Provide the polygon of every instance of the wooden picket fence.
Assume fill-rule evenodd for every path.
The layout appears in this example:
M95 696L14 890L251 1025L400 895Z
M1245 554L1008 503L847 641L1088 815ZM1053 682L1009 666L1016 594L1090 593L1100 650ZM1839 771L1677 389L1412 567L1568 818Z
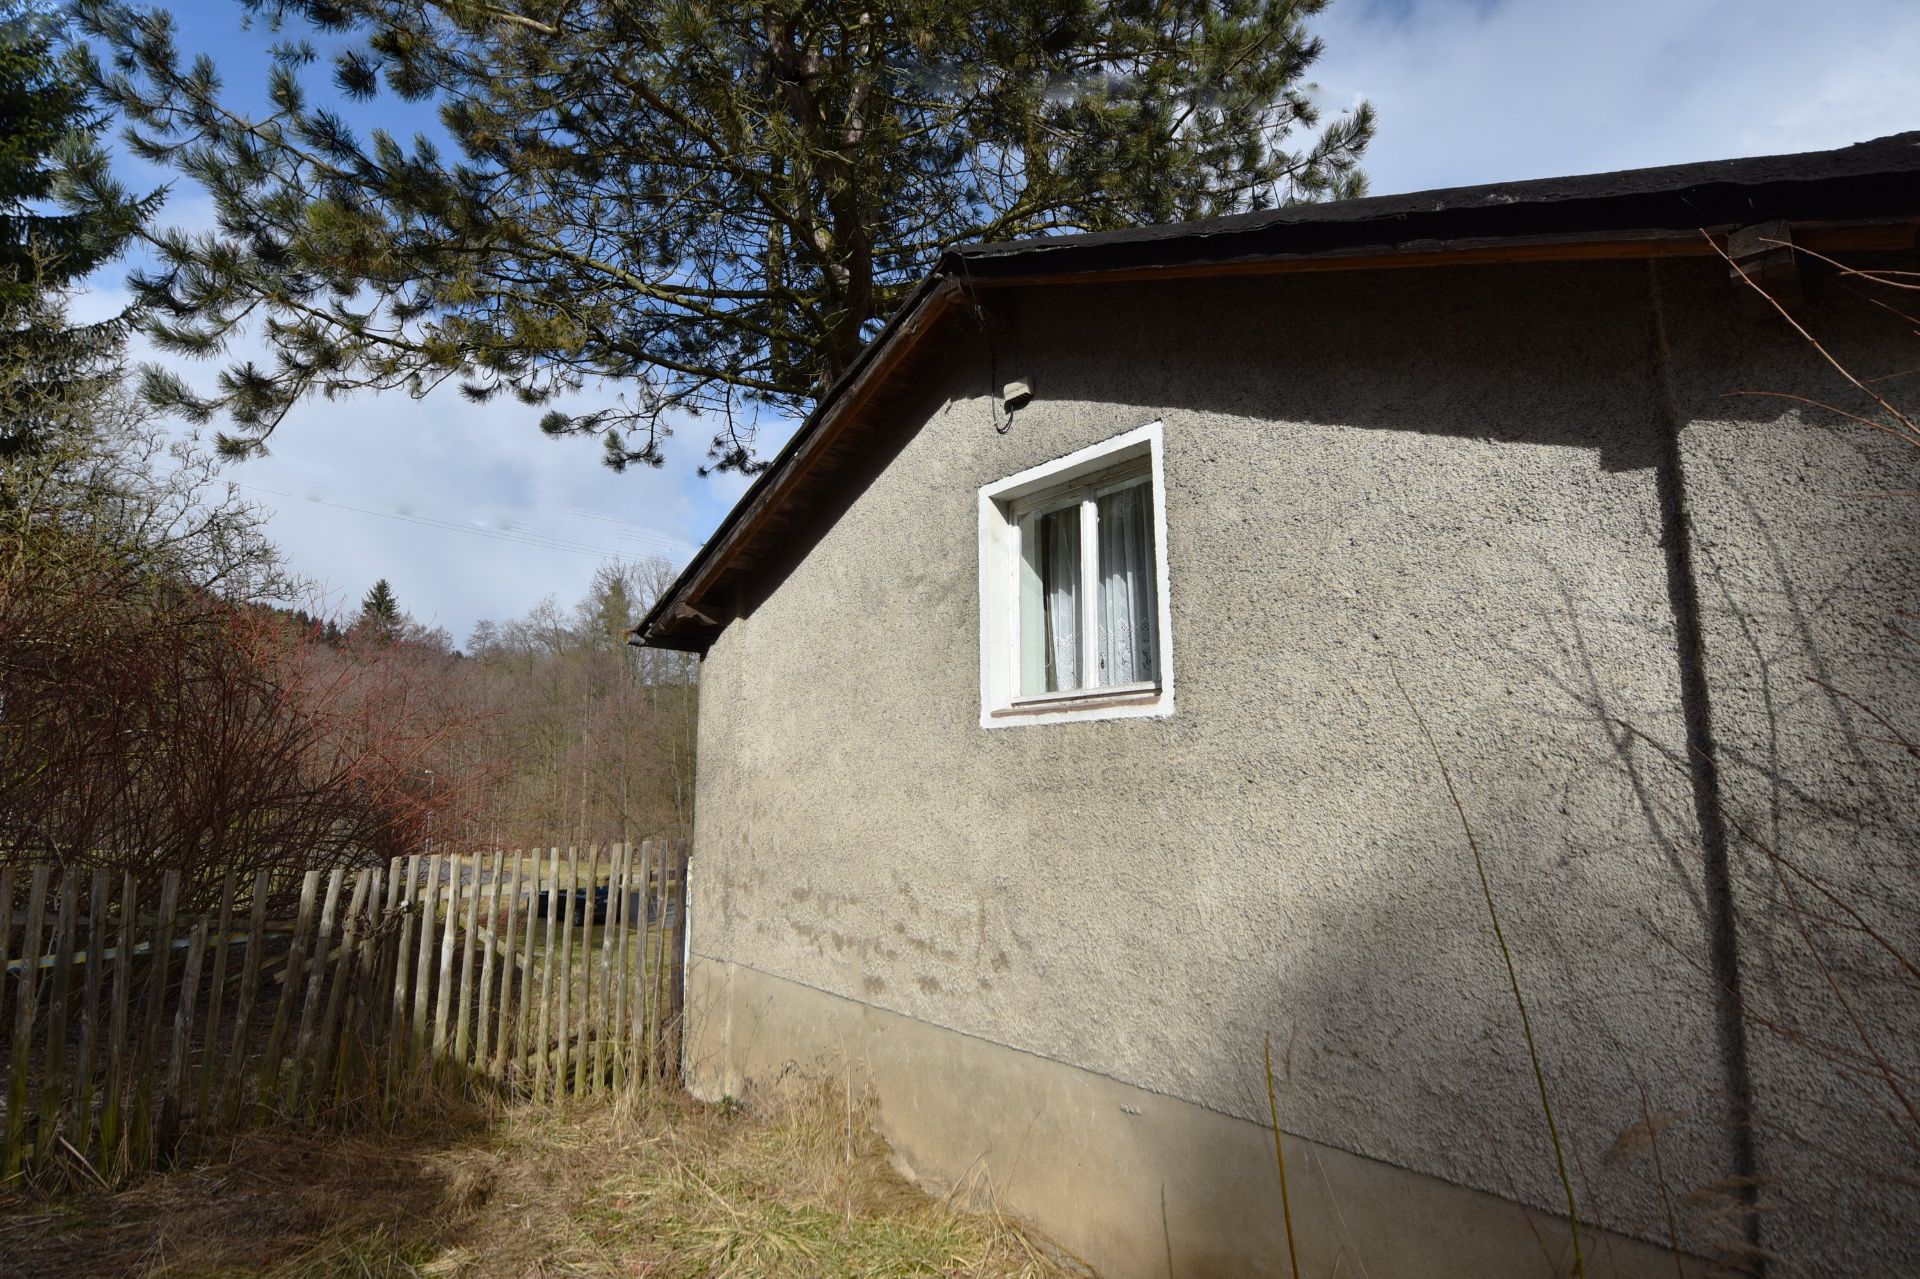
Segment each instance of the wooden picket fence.
M206 887L207 912L183 913L180 874L166 871L157 887L106 871L42 865L0 867L0 1070L5 1076L0 1182L109 1181L171 1159L189 1142L260 1122L390 1123L422 1087L480 1089L538 1100L652 1086L678 1077L688 854L678 840L576 848L406 857L384 865L310 872L283 882L267 872Z

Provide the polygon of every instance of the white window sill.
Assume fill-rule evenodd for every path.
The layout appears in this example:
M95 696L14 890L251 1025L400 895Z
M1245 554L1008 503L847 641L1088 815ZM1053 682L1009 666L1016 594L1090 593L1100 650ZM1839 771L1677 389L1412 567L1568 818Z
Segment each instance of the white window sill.
M1006 711L996 713L1009 713L1035 707L1044 707L1144 694L1158 695L1159 685L1155 680L1133 683L1028 695L1017 697Z
M1017 699L1010 705L989 711L983 718L983 727L995 728L1031 724L1073 722L1115 718L1162 717L1172 714L1171 692L1155 682L1133 684L1046 694Z

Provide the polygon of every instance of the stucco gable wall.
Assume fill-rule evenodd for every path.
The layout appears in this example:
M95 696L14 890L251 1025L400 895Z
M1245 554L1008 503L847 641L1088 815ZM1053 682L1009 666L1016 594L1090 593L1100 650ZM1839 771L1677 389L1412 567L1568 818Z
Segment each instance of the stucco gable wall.
M1701 620L1701 663L1710 693L1737 932L1766 1247L1790 1259L1784 1274L1920 1274L1920 1160L1912 1143L1920 1047L1920 984L1902 962L1920 955L1920 762L1898 738L1920 742L1920 544L1915 537L1920 449L1809 404L1754 392L1787 394L1859 411L1867 402L1779 318L1726 306L1699 273L1661 270L1675 416L1679 419ZM1796 317L1846 366L1909 407L1920 348L1910 325L1833 278L1818 278Z
M1666 1230L1646 1168L1601 1157L1642 1111L1629 1069L1648 1082L1651 1109L1691 1116L1663 1136L1669 1176L1683 1189L1724 1175L1729 1163L1701 935L1692 793L1659 753L1685 755L1656 470L1664 451L1643 266L1410 271L1117 289L1082 285L1027 296L993 356L999 376L1030 375L1037 398L1000 434L986 400L986 351L956 352L951 383L927 388L926 423L776 590L722 634L703 673L695 951L1248 1118L1265 1115L1262 1038L1274 1037L1284 1126L1327 1144L1538 1204L1559 1200L1519 1029L1460 827L1392 675L1395 668L1439 736L1481 840L1539 1023L1548 1070L1602 1221L1657 1238ZM1156 418L1164 422L1178 710L1172 718L985 731L978 727L977 487Z

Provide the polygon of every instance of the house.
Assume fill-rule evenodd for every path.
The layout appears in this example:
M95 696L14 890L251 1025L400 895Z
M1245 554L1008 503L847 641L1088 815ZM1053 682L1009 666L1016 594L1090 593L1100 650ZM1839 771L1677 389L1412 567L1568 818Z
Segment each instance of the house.
M1288 1164L1295 1242L1305 1275L1543 1276L1570 1271L1566 1182L1577 1198L1588 1274L1655 1275L1773 1255L1772 1275L1920 1274L1920 1016L1916 736L1919 447L1817 406L1881 415L1826 356L1865 380L1920 367L1912 298L1840 268L1920 269L1920 132L1830 151L1372 198L1161 227L969 247L945 255L638 628L641 642L702 653L685 1070L702 1096L743 1095L795 1071L860 1081L902 1163L931 1187L992 1194L1114 1277L1288 1274L1265 1059ZM1564 1152L1565 1184L1463 815L1480 851Z

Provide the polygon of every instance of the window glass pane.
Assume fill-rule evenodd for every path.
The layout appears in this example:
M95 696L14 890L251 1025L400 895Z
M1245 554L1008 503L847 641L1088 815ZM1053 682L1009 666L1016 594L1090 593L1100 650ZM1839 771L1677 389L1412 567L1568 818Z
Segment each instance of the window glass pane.
M1143 482L1100 496L1097 501L1099 551L1098 640L1098 684L1109 686L1157 679L1155 568L1149 487Z
M1018 696L1030 696L1048 691L1047 635L1045 618L1046 604L1039 548L1039 521L1037 516L1029 515L1019 520L1020 547L1017 637L1019 652L1019 673Z
M1071 506L1032 517L1023 523L1022 605L1021 610L1022 692L1026 694L1071 690L1081 687L1079 604L1080 550L1079 507Z

